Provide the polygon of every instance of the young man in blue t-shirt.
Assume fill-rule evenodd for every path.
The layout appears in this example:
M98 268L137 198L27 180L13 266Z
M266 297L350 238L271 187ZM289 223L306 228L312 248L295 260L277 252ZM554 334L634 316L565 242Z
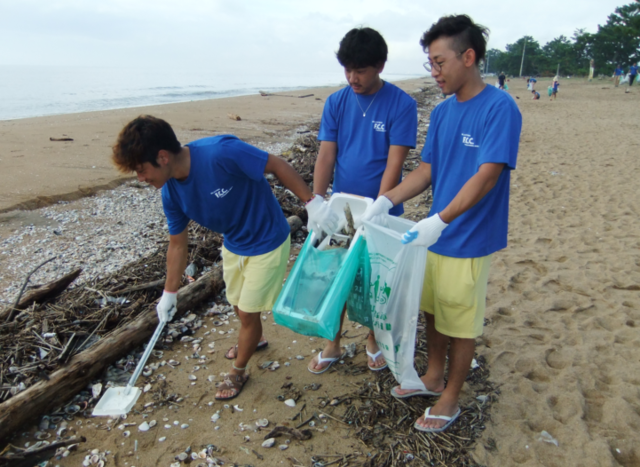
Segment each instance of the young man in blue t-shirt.
M429 248L420 308L426 312L428 364L427 372L422 378L425 390L406 390L396 386L391 393L398 399L419 395L440 396L437 403L425 411L415 424L415 428L422 431L437 432L446 429L460 414L458 399L474 355L475 339L482 334L489 268L492 254L506 247L507 239L510 172L515 169L522 121L521 114L511 96L483 83L478 64L485 57L487 29L474 23L467 15L443 17L424 34L421 44L428 53L433 76L445 95L454 95L433 109L420 166L406 177L399 186L381 196L363 215L364 219L375 220L392 206L418 195L431 185L433 190L433 203L429 217L421 221L404 235L403 243ZM444 375L448 347L449 351L448 381L445 387Z
M614 71L614 87L618 87L620 82L623 71L622 67L619 65L617 65Z
M630 67L629 72L629 79L628 86L632 86L636 79L638 74L638 68L637 63L635 63ZM628 93L628 88L627 91Z
M401 181L403 164L410 149L415 147L417 136L417 105L414 99L394 85L381 79L380 74L383 70L387 59L387 46L383 37L376 31L370 28L356 28L348 32L340 42L337 58L344 71L348 86L328 97L324 108L318 138L321 142L314 173L314 193L325 196L333 175L333 193L342 192L374 198L394 187ZM341 329L333 341L327 343L326 347L312 359L307 369L315 374L319 374L327 370L341 355L340 340ZM375 340L374 332L370 331L366 347L369 369L376 371L381 370L387 366ZM391 214L400 216L404 211L401 203L392 209Z
M304 181L287 162L250 145L231 135L209 137L181 146L169 124L163 120L150 116L141 116L128 123L121 132L113 149L113 160L120 171L137 173L138 179L162 190L162 201L169 228L169 244L167 254L167 275L163 294L157 306L159 321L171 321L177 307L177 293L187 261L188 245L188 224L191 219L208 229L225 235L222 250L223 274L228 302L233 305L241 323L237 344L225 356L236 361L215 395L218 400L231 399L238 396L249 376L244 371L254 351L267 345L263 335L260 312L271 310L281 289L290 251L290 228L264 174L274 174L286 188L305 201L311 230L331 232L337 228L338 218L320 196L314 196Z

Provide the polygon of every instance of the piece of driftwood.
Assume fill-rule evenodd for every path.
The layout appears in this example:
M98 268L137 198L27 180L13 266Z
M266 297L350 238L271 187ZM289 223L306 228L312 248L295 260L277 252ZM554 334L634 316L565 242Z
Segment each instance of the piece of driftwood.
M67 137L62 138L58 138L50 137L50 141L60 142L69 141L75 141L71 138Z
M51 458L57 449L59 448L86 442L85 436L71 436L70 438L55 441L50 444L34 449L24 449L14 448L15 450L6 450L0 457L0 466L13 467L31 467L44 460Z
M32 290L22 298L22 291L17 301L14 305L0 312L0 320L6 319L6 321L10 321L13 317L13 311L26 309L34 303L43 301L49 299L58 295L66 289L80 274L83 269L77 269L70 273L45 285Z
M302 228L303 224L302 220L297 216L294 215L287 218L287 221L290 227L292 235L300 229Z
M58 407L72 397L100 374L106 367L148 340L158 324L157 314L154 305L150 307L129 324L103 337L90 348L72 358L66 366L49 375L49 381L40 381L26 390L16 395L0 405L0 441L13 434L22 426L54 407ZM178 294L178 317L205 300L211 297L223 288L223 278L221 268L215 268L192 283L182 288Z
M154 288L163 288L165 283L165 278L146 283L118 290L112 290L110 293L121 295L139 291L146 290Z

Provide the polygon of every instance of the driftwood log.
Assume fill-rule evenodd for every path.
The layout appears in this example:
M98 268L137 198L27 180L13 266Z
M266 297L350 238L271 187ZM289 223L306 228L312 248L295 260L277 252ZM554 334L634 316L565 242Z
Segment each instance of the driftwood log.
M80 274L82 270L77 268L76 270L60 278L48 283L29 292L23 297L12 307L11 306L0 312L0 321L4 320L8 317L7 321L11 320L11 314L13 311L26 309L34 303L38 302L39 303L47 299L53 298L63 292Z
M101 338L95 345L72 358L66 366L49 375L49 380L39 382L0 405L0 441L12 435L22 426L53 408L58 407L83 389L107 367L121 357L146 341L154 331L158 323L157 315L154 307L150 307L129 324L115 330L110 334ZM213 296L223 288L223 276L220 268L216 268L178 291L178 317L203 301Z

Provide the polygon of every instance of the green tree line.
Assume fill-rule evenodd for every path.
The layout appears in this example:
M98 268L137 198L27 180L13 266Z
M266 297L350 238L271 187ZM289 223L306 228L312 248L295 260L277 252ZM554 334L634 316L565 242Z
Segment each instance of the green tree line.
M554 76L559 65L561 75L588 75L590 59L595 60L595 75L612 75L617 64L621 65L626 72L630 65L640 61L640 0L634 0L634 2L617 8L608 18L605 25L599 25L597 33L591 34L582 29L576 30L571 38L562 35L542 46L532 36L524 36L514 43L507 45L505 51L494 49L488 50L485 62L485 73L498 73L502 71L508 75L519 76L523 53L525 49L522 76L538 75L543 76Z

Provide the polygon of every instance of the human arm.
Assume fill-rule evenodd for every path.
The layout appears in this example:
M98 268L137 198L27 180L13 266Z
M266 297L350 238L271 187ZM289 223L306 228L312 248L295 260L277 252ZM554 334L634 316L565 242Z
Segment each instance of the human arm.
M386 167L382 177L381 183L378 195L378 197L396 187L400 178L402 173L402 169L410 148L406 146L394 145L390 145Z
M171 321L177 309L177 292L180 285L182 274L186 267L188 247L188 230L186 227L180 234L174 235L170 235L169 245L167 253L167 276L165 282L165 288L162 296L156 308L159 320L166 322Z
M337 153L337 143L333 141L321 141L318 155L314 169L313 188L314 188L313 192L323 197L325 196L334 171Z
M277 177L284 187L288 189L292 192L302 201L306 203L314 197L312 192L302 178L288 162L279 157L269 154L265 168L265 174L272 174Z

